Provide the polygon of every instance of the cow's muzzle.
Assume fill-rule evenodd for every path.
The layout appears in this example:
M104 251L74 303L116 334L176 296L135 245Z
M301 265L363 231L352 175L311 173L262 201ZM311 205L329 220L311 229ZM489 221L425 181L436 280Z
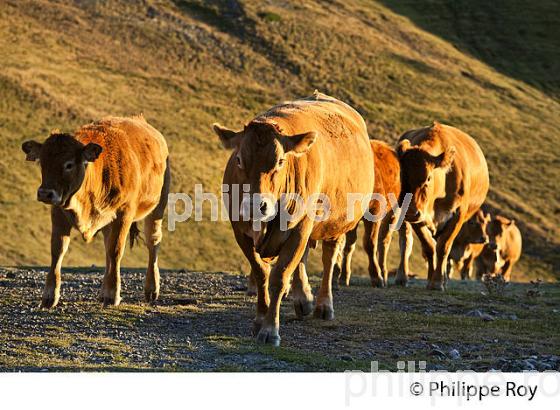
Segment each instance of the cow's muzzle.
M62 198L60 194L53 189L48 189L40 187L37 192L37 200L44 203L51 205L60 205L62 201Z

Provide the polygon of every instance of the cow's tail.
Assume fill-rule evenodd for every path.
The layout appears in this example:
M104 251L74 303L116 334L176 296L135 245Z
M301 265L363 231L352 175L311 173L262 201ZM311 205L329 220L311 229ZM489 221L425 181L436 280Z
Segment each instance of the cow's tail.
M130 247L133 248L134 244L138 244L140 237L140 231L138 227L136 222L132 223L132 224L130 228L129 235Z

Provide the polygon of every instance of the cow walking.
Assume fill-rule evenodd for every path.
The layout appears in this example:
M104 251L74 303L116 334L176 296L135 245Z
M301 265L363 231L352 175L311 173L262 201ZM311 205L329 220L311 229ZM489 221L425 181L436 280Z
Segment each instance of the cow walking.
M363 219L364 225L363 246L368 256L368 271L372 287L383 287L387 285L388 276L387 257L392 237L391 224L396 222L397 216L391 206L390 194L394 196L394 201L399 198L401 189L400 180L400 165L395 150L385 143L378 140L371 140L370 143L374 159L375 182L374 193L382 196L385 200L386 209L382 210L380 201L375 199L370 202L369 213L373 220ZM336 266L333 285L342 284L349 287L351 275L351 263L357 240L357 227L346 234L344 247ZM402 226L399 230L400 237L405 234L406 227ZM380 214L385 211L384 215Z
M162 221L167 202L170 180L168 150L164 137L141 117L128 118L109 117L79 128L74 135L55 132L42 143L28 140L21 145L28 161L40 161L42 181L37 193L37 199L51 206L52 233L51 238L51 265L47 276L41 304L45 308L51 308L57 305L60 295L62 261L69 245L71 229L76 228L88 243L100 229L103 234L106 253L106 266L100 298L104 305L119 305L121 298L120 264L129 231L133 237L138 234L135 222L144 220L145 241L149 252L149 260L144 289L146 301L155 301L159 294L158 250L162 237Z
M366 207L361 200L348 204L348 194L352 193L366 197L373 192L374 180L373 160L365 123L362 117L348 105L329 96L316 92L313 96L277 105L249 122L242 131L233 131L215 124L214 129L225 146L235 150L236 165L244 174L250 186L251 203L249 209L259 209L261 217L252 219L261 226L250 233L255 250L261 258L278 257L268 276L265 268L254 270L258 294L255 327L258 342L280 344L279 327L280 303L288 288L292 274L302 261L310 239L322 241L323 280L316 300L315 317L331 320L334 316L331 282L334 267L344 235L356 226ZM275 212L284 194L295 194L306 203L314 195L321 194L328 199L328 210L320 220L296 212L284 231ZM295 202L291 199L286 205L286 210L294 209Z
M413 195L404 219L410 223L421 243L424 256L428 264L428 289L444 290L448 257L454 240L465 222L476 213L485 200L489 187L489 177L487 164L483 152L473 138L456 128L434 122L433 126L407 131L400 137L397 150L401 167L401 204L407 192ZM406 285L408 271L399 269L397 273L396 283Z

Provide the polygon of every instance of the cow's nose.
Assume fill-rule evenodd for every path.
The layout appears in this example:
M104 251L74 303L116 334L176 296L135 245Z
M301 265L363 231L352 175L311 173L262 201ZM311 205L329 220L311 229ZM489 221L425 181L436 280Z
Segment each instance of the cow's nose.
M260 203L259 209L262 215L267 215L268 206L267 202L263 200Z
M42 202L50 204L54 203L58 196L54 189L51 189L39 188L37 192L37 199Z
M495 242L491 242L489 245L489 246L492 251L496 251L497 247L497 244Z

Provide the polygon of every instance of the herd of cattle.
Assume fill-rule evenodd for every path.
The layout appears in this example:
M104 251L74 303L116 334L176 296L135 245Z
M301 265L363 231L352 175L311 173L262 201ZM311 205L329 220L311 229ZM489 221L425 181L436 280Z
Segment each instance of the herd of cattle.
M366 209L358 203L348 207L347 194L394 196L403 204L407 193L412 195L398 231L401 256L395 279L396 285L407 285L413 230L419 240L428 268L428 289L443 290L453 266L463 279L476 275L503 275L507 281L521 252L521 235L514 221L498 215L489 215L481 210L489 188L488 168L482 151L473 138L456 128L434 122L433 126L407 131L401 136L396 148L369 138L364 120L352 107L336 99L315 91L312 96L277 105L247 123L242 130L233 131L214 123L213 128L224 146L232 151L222 179L225 185L246 184L257 207L265 217L273 212L282 194L294 193L305 200L316 194L323 194L329 199L330 211L324 218L313 219L303 215L290 221L287 229L281 229L277 218L230 218L236 241L251 265L250 288L257 293L257 309L254 327L257 341L279 345L279 318L281 301L291 286L296 314L300 317L310 314L323 319L334 318L332 286L350 283L352 256L357 239L357 224L363 219L365 227L363 243L369 259L369 272L372 286L384 287L388 280L387 257L393 223L401 217L399 208L391 208L382 220L372 221L363 217ZM120 301L120 264L128 237L132 243L139 233L136 223L144 219L144 237L150 255L144 288L147 302L155 301L159 295L158 249L162 238L162 222L170 186L169 152L163 136L140 116L128 118L110 117L82 127L72 135L54 131L43 143L28 140L21 145L28 161L40 161L42 182L37 192L37 199L52 206L51 266L47 275L41 306L48 309L57 305L60 295L62 261L69 244L71 228L76 228L88 242L99 230L103 234L106 252L106 266L100 298L104 305L118 305ZM313 296L306 272L307 254L320 241L322 245L323 276L317 296ZM230 211L243 205L232 197L225 206ZM370 214L378 214L379 200L369 202Z

